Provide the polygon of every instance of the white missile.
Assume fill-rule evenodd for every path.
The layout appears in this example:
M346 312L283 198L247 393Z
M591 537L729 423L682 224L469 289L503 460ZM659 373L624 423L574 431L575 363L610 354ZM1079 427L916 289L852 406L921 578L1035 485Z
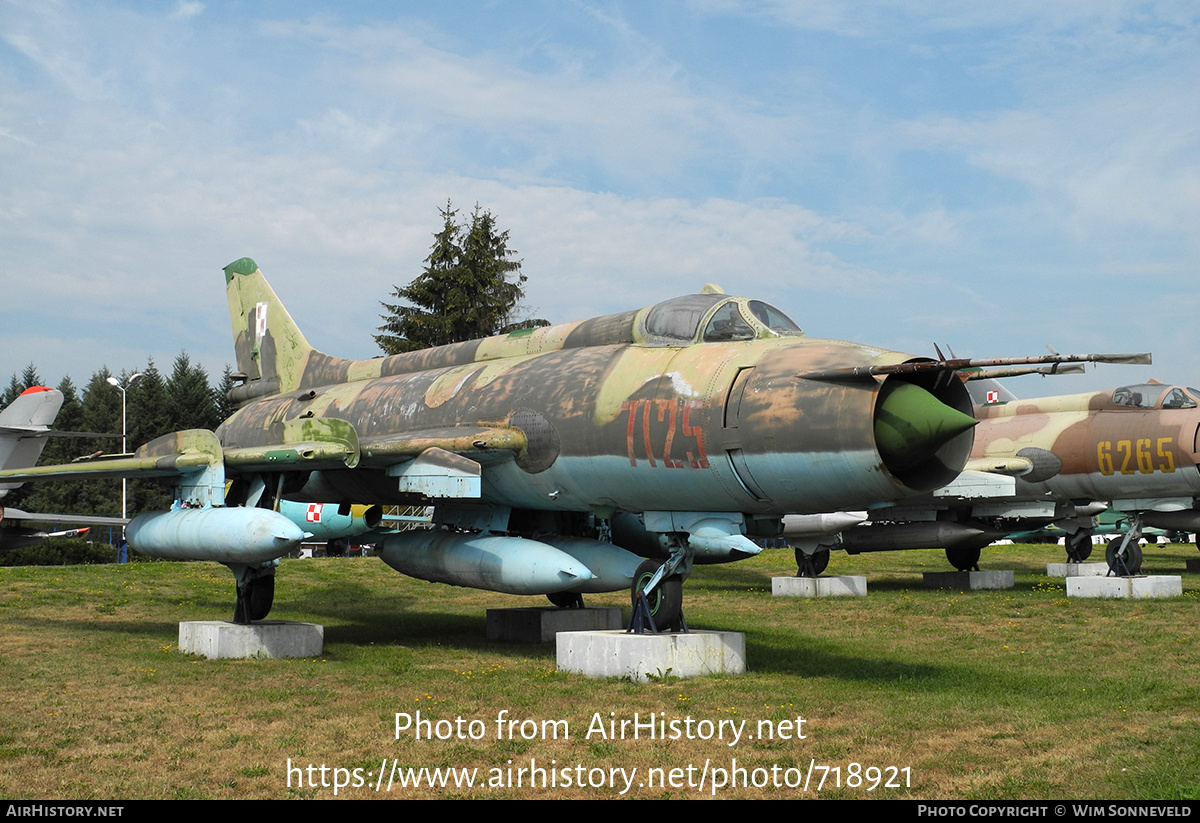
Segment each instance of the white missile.
M256 564L281 557L298 546L304 538L304 532L284 516L268 509L235 507L207 507L195 509L182 508L164 512L153 512L140 515L129 523L126 532L129 545L141 554L181 560L196 559L238 564Z
M403 574L430 581L513 594L548 594L566 591L575 591L596 577L586 565L565 552L544 543L524 538L430 530L415 530L387 538L381 545L379 553L385 563Z
M581 594L628 590L642 558L613 544L590 539L552 535L541 537L541 541L568 554L588 568L595 578L570 590Z
M830 513L801 515L787 515L782 518L783 526L783 537L811 537L836 534L861 523L867 519L866 512L834 512Z

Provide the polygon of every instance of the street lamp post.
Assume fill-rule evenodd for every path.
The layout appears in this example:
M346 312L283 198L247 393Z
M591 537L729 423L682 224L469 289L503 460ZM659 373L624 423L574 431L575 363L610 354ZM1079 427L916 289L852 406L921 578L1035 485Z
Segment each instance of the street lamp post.
M122 395L122 453L127 454L127 406L126 402L127 390L137 379L141 377L143 373L135 373L129 377L123 386L116 378L111 376L107 377L107 382L118 389ZM121 516L123 520L127 518L127 479L122 477L122 505ZM124 536L124 525L122 531Z

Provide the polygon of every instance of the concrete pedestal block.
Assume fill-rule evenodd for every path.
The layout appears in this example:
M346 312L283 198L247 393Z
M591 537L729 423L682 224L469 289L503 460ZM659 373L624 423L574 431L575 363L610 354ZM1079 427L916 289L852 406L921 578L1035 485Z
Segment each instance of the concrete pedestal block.
M648 682L651 678L669 676L684 678L713 674L740 675L746 671L745 634L738 632L721 632L699 631L683 634L629 634L623 631L561 633L557 638L557 669L596 678L627 677L640 682Z
M1066 578L1070 577L1107 576L1109 569L1106 562L1064 562L1060 563L1047 563L1046 576Z
M1006 589L1014 587L1014 572L1010 570L990 570L988 571L953 572L929 572L923 573L924 588L942 589L973 590Z
M599 631L625 627L620 607L589 607L581 609L563 609L555 607L528 607L524 608L488 609L486 613L486 636L489 641L537 643L553 641L558 632Z
M1182 577L1173 575L1159 575L1140 577L1068 578L1066 582L1066 593L1068 597L1114 598L1160 598L1182 596Z
M179 647L181 651L201 655L211 659L263 657L279 658L290 657L317 657L323 653L323 626L318 624L283 621L262 621L247 625L236 624L224 621L186 621L179 624Z
M857 575L842 575L838 576L821 576L816 578L800 577L772 577L772 596L809 597L852 596L866 596L867 590L866 577Z

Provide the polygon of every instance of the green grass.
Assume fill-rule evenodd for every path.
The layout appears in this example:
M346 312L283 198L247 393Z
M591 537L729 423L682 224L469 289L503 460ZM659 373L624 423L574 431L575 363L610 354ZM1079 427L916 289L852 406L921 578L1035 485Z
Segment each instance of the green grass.
M699 569L685 588L685 608L692 627L745 631L750 671L742 677L660 678L650 684L592 679L556 672L554 646L487 643L483 615L488 607L540 605L539 601L404 579L373 558L285 561L279 571L274 618L315 621L325 625L325 653L318 659L209 661L177 652L178 621L230 617L233 579L223 567L202 563L1 569L0 577L0 797L65 799L333 797L333 788L288 785L287 763L377 771L385 758L413 767L477 767L482 775L528 764L637 769L720 766L808 768L810 761L846 770L850 764L911 769L909 787L731 788L718 790L718 797L841 797L1015 799L1197 799L1200 779L1200 606L1196 574L1184 574L1184 597L1165 600L1115 601L1067 599L1061 581L1044 577L1044 564L1061 556L1054 547L1004 546L985 550L984 568L1014 568L1017 586L1008 591L963 593L922 589L920 572L948 570L940 551L833 557L829 572L867 575L868 597L813 600L771 598L770 576L795 572L788 552L770 551L743 563ZM806 719L804 740L612 740L584 736L594 713L621 718L653 712L675 719L744 721L751 734L760 720ZM395 714L419 711L424 720L483 720L487 733L480 740L419 740L394 734ZM615 797L613 788L523 788L396 789L394 797ZM571 739L496 739L494 717L505 708L511 720L567 720ZM1146 573L1179 574L1197 549L1191 544L1147 550ZM709 797L713 789L634 786L634 797ZM626 594L589 597L589 604L626 605ZM381 797L365 787L338 790L338 797Z

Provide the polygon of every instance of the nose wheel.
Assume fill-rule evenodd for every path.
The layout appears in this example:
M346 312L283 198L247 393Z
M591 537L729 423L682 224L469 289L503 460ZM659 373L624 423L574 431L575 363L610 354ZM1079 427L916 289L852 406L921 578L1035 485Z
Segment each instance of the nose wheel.
M1140 574L1143 558L1142 549L1135 539L1130 539L1126 537L1118 537L1109 542L1105 554L1110 573L1117 576L1130 576ZM1127 541L1127 544L1122 552L1122 544Z
M1115 538L1109 542L1106 549L1105 556L1111 575L1120 576L1132 576L1140 573L1143 559L1142 550L1138 542L1142 534L1143 525L1140 512L1130 515L1128 529L1125 535Z

